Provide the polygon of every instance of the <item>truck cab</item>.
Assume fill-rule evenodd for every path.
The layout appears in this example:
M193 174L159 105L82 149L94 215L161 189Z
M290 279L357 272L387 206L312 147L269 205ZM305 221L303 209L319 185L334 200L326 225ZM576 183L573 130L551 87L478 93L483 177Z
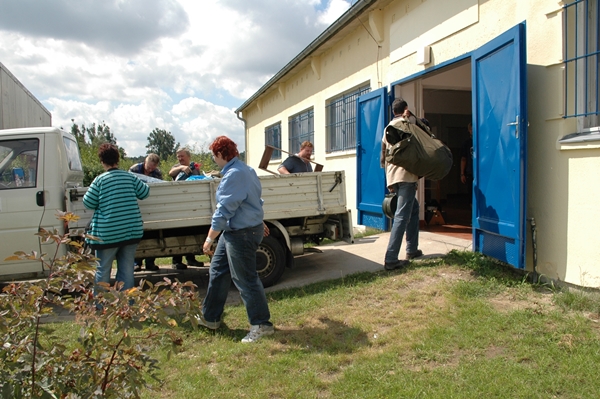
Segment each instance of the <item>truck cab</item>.
M71 134L58 128L44 127L0 130L0 274L3 280L40 277L44 275L44 269L41 261L5 261L17 251L44 253L48 253L53 257L56 248L54 243L43 244L35 234L42 228L52 231L56 229L60 233L64 233L64 226L56 217L56 212L65 210L65 188L83 186L83 169L76 140Z

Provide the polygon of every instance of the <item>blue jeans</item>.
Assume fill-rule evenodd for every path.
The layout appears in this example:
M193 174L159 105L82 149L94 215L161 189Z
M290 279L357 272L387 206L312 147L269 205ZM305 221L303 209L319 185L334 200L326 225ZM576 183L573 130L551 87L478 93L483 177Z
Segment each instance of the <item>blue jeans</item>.
M224 231L218 241L217 246L210 265L208 290L202 306L202 310L205 320L212 322L220 321L222 315L232 280L239 291L247 312L248 319L251 325L270 325L270 314L264 289L256 269L256 252L264 234L264 228L262 223L258 226L232 231Z
M390 238L385 256L385 263L392 263L397 261L403 237L405 232L407 245L406 252L411 253L418 251L419 227L419 204L416 198L417 183L400 182L402 183L397 183L392 186L397 196L397 208L394 217Z
M96 249L96 256L99 260L95 276L95 283L104 282L109 283L113 261L116 259L117 263L117 269L116 280L123 283L122 291L134 287L134 259L136 250L138 243L137 243L111 248L101 249Z

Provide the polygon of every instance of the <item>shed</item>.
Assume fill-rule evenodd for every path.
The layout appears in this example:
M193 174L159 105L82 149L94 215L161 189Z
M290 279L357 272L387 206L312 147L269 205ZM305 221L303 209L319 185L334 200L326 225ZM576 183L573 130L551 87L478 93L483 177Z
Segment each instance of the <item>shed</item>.
M22 128L29 127L51 127L51 114L19 80L0 62L0 129Z

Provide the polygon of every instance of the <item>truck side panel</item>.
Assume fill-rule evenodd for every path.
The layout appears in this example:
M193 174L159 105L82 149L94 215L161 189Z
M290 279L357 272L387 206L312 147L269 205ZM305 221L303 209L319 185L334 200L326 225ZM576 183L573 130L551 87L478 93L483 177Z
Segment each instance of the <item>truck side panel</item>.
M265 220L278 220L292 218L347 213L343 172L323 172L275 176L261 176L262 194L264 201ZM215 195L219 179L194 181L170 182L151 184L150 196L145 200L139 202L145 230L152 230L201 226L209 226L215 206ZM67 210L81 216L80 220L70 224L69 228L85 228L94 211L86 210L81 200L87 188L77 188L67 193L71 200L67 204Z

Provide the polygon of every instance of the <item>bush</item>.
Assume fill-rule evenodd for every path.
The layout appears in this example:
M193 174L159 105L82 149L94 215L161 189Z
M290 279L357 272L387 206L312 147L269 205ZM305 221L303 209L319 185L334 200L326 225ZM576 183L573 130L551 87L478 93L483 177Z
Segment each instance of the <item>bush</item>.
M93 292L96 258L80 243L85 236L80 231L62 234L41 229L38 234L43 241L56 243L56 254L47 261L44 254L17 252L6 260L25 259L42 261L49 275L43 281L14 283L5 287L0 295L0 334L3 344L0 348L0 393L2 397L85 398L138 397L148 375L155 378L159 366L156 360L147 355L149 345L159 340L170 345L172 351L182 344L182 338L173 327L190 320L190 316L198 307L195 286L192 282L183 283L166 279L155 285L142 280L139 286L125 291L119 290L119 285L110 286L105 284L95 298ZM81 328L77 342L67 348L59 337L41 336L40 321L43 316L52 312L54 307L63 307L74 313ZM69 212L57 216L66 223L78 217ZM68 245L71 249L59 259L56 255L61 245Z

